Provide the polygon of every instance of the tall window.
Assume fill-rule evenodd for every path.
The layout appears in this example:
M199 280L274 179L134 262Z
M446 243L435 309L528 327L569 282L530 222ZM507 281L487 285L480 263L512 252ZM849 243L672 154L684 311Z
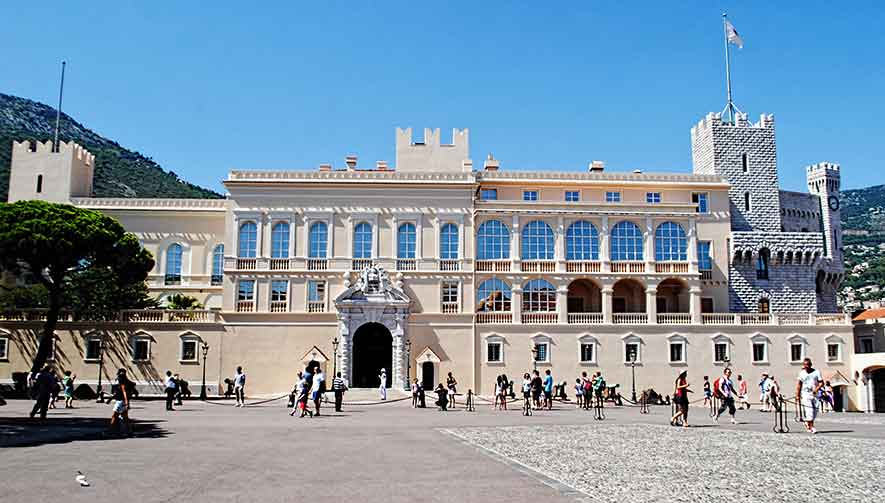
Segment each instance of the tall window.
M632 260L643 260L643 235L641 230L636 224L626 221L621 221L612 228L611 237L611 260L619 261Z
M181 280L182 260L182 245L175 243L168 247L166 255L166 262L165 285L173 285L180 284Z
M484 223L479 227L477 235L477 260L490 260L509 259L510 255L510 233L508 228L502 223L496 220L491 220Z
M741 155L741 159L742 171L746 174L749 170L749 163L748 154L745 153Z
M414 224L410 223L404 223L398 227L397 242L397 258L406 259L413 259L416 255L416 228Z
M744 205L745 211L750 211L751 205L751 197L749 192L745 192L744 195Z
M238 240L238 256L242 258L253 258L257 256L257 225L253 222L247 222L240 225Z
M528 312L547 312L556 310L556 290L554 286L546 280L540 279L536 279L526 283L523 290L522 307L523 311Z
M554 251L555 241L553 232L549 225L541 221L532 221L525 226L522 232L522 249L521 258L524 260L552 260L554 257Z
M288 258L289 253L290 227L288 222L278 222L272 227L271 236L271 258Z
M271 283L271 302L286 302L287 300L288 284L290 283L286 280L272 280Z
M488 311L511 311L511 290L509 285L500 279L493 278L487 280L480 284L477 290L477 312Z
M308 308L311 312L324 310L325 303L326 281L310 280L308 283Z
M480 200L485 201L493 200L497 200L497 189L480 189Z
M697 245L698 257L698 266L699 270L704 271L708 271L712 270L712 259L710 255L711 245L711 241L698 241Z
M687 241L686 234L682 226L674 222L664 222L657 227L655 234L655 261L683 261L687 260Z
M373 238L372 233L372 226L366 222L360 222L354 229L353 258L372 258L372 242Z
M569 226L566 232L566 256L567 260L599 260L599 239L598 232L595 226L589 222L581 220L576 222Z
M452 223L444 224L440 231L440 259L457 259L459 250L458 249L459 240L458 227Z
M770 255L768 249L762 247L759 251L756 262L756 276L758 280L769 280L769 263Z
M699 193L692 193L692 203L697 205L696 210L697 213L709 213L708 194L704 192Z
M324 222L314 222L309 229L309 258L327 258L327 253L328 241L327 224Z
M223 276L224 252L224 244L219 244L213 249L212 260L211 285L218 285L222 284Z
M238 286L238 293L237 300L241 302L249 302L254 301L254 294L255 280L240 280Z

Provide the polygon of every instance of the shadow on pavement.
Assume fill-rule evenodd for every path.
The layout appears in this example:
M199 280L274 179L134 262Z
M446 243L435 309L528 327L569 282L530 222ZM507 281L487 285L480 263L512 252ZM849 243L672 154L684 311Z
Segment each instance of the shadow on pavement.
M50 417L44 420L21 417L0 418L0 448L15 447L28 447L49 444L56 444L83 441L111 440L127 437L116 434L105 434L109 423L109 418L69 417ZM164 438L170 435L168 431L158 426L161 421L145 421L133 420L132 424L133 436L139 438Z

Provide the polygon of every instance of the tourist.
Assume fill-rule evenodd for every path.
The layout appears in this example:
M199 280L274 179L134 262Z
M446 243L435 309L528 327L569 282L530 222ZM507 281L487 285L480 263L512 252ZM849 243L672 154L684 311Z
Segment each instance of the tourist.
M418 392L418 380L416 377L411 384L410 389L411 387L412 401L412 406L413 408L417 408L418 395L417 390Z
M311 398L313 401L315 409L315 415L320 416L321 401L326 390L325 375L321 368L317 364L316 368L316 372L314 376L311 391Z
M803 359L803 369L799 372L796 388L796 399L802 411L801 419L805 422L806 430L812 434L817 434L814 424L819 408L818 392L820 391L824 384L820 371L812 367L812 362L810 358Z
M600 370L596 373L592 383L594 394L597 401L597 406L602 406L604 399L604 395L606 388L606 382Z
M33 378L33 384L32 388L35 398L35 403L30 413L30 417L33 418L39 413L41 419L46 419L47 413L53 390L57 385L57 380L53 374L49 365L45 365Z
M780 410L782 400L780 394L779 386L774 376L770 376L767 380L766 388L767 390L767 397L768 402L775 412L779 412Z
M72 374L70 370L64 371L64 376L62 380L63 386L63 391L65 399L65 408L73 408L74 388L75 390L74 383L76 378L76 374Z
M675 427L677 419L682 418L683 427L689 427L688 420L688 410L689 404L688 393L691 392L687 378L687 371L682 371L675 380L674 391L674 402L676 409L675 415L671 417L670 424Z
M289 416L294 416L299 409L303 410L302 403L302 397L305 392L305 381L302 372L297 372L297 379L291 395L293 396L292 403L292 409ZM299 417L303 417L304 413Z
M50 409L55 409L58 398L62 390L63 386L57 375L52 371L51 376L53 380L53 385L51 391L49 406Z
M541 405L540 398L542 393L543 387L543 382L541 378L538 370L533 370L533 376L531 382L532 396L534 407L537 410L541 409Z
M583 406L583 402L584 390L582 381L580 378L576 378L575 389L575 395L577 407L580 408Z
M234 389L235 397L237 402L236 407L246 407L244 389L246 381L246 375L243 371L242 367L238 366L236 369L236 374L234 380Z
M456 404L455 403L456 388L457 382L453 376L452 372L448 372L446 383L446 388L448 389L450 406L454 409Z
M737 379L738 381L738 398L742 411L745 406L748 411L751 407L751 406L748 400L748 382L741 377L743 376L739 374Z
M592 396L593 392L592 383L592 379L589 378L586 371L582 371L581 377L584 394L584 408L589 410L592 404Z
M386 384L387 378L387 374L385 369L381 367L380 372L378 377L380 382L379 386L380 400L385 401L387 397L387 382Z
M703 388L702 388L704 397L703 406L712 405L712 395L711 386L709 381L709 377L705 375L703 378Z
M509 380L506 374L502 374L502 381L504 384L503 389L505 398L515 399L516 396L513 387L514 384L512 380Z
M760 379L759 384L761 408L762 412L770 412L772 403L770 400L769 386L770 386L769 378L769 374L767 372L763 372Z
M348 389L345 381L342 377L341 372L337 372L332 382L332 389L334 394L335 400L335 412L342 412L342 405L344 392ZM415 385L417 388L417 378L415 381Z
M819 395L821 406L821 412L826 412L828 408L830 411L834 410L833 403L833 389L829 381L825 381L824 386L820 389Z
M545 376L543 382L544 405L548 410L552 410L552 404L554 381L550 369L545 369Z
M500 403L503 396L504 383L503 383L501 374L496 377L496 382L494 388L494 401L493 410L497 410L500 406L501 408Z
M735 390L734 385L731 379L732 372L730 368L726 368L721 376L714 382L713 389L714 395L722 401L715 417L716 422L722 414L727 408L731 419L732 424L737 424L735 417L736 410L735 403Z
M179 406L183 405L183 397L185 397L185 392L189 398L189 391L187 388L188 385L186 381L181 378L178 373L172 374L176 385L175 404Z
M173 376L171 371L167 370L166 373L165 387L166 403L166 411L173 411L173 403L175 398L177 387L177 383Z
M502 374L500 378L501 379L500 396L500 406L501 410L507 410L508 394L509 396L508 390L512 387L512 383L508 380L506 375Z
M122 423L122 430L131 435L132 433L130 425L130 420L128 412L130 407L131 392L134 387L134 383L129 380L125 369L121 368L117 371L116 385L113 388L113 399L114 403L112 416L109 425L109 432L119 423Z
M439 396L436 404L438 406L438 410L443 411L447 411L449 390L445 388L441 382L438 386L434 392Z
M525 373L524 376L522 386L523 399L526 404L524 407L529 407L527 405L531 398L532 386L532 381L531 377L529 373Z
M419 401L418 407L421 408L426 408L426 400L425 391L422 383L418 382L418 403Z

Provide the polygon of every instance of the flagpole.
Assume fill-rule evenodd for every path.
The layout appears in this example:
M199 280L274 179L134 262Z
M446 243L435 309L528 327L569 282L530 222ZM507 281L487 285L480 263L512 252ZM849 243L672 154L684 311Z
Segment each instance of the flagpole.
M727 25L727 13L722 13L723 21L723 27L725 47L726 78L727 90L727 103L725 111L731 123L735 123L735 117L731 86L730 71L730 52Z
M53 152L59 152L59 145L58 141L60 124L60 118L62 102L63 91L65 70L66 62L62 60L62 66L60 86L59 93L59 100L57 110L55 127L53 144L52 149Z

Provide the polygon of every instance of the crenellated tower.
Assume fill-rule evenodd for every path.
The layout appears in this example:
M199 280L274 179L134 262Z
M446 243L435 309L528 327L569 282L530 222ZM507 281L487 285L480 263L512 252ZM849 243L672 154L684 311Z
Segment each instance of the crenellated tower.
M61 203L68 202L73 197L88 197L92 196L94 161L94 155L81 146L73 142L59 142L58 147L53 149L52 141L41 142L33 141L13 142L8 199L9 203L21 200L42 200Z
M843 272L840 185L841 181L840 165L831 163L824 162L806 167L807 184L810 193L818 198L820 229L824 242L824 254L819 262L816 277L816 291L818 299L818 311L823 312L831 312L836 310L836 292L841 281Z

